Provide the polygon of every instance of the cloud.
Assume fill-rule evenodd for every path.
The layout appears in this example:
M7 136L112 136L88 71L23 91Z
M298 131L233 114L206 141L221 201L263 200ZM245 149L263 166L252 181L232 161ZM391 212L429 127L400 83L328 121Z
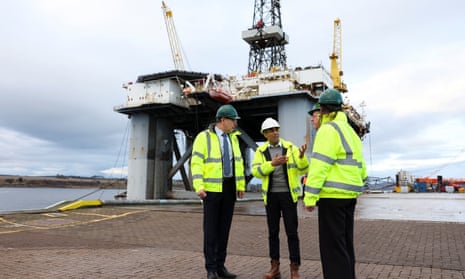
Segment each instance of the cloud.
M126 177L128 174L128 170L127 166L123 167L117 168L112 168L104 170L101 172L104 174L108 177L117 178L122 177Z
M118 158L116 148L108 150L104 148L66 147L57 146L54 142L40 139L29 135L6 129L0 127L0 146L3 151L0 157L0 174L27 175L57 175L55 174L88 176L97 175L103 173L116 176L117 172L109 172L105 167L112 166L117 167L118 165L126 163L126 158Z
M454 113L465 108L465 103L461 101L465 86L465 80L457 78L458 74L464 72L462 65L465 61L465 40L439 49L425 50L420 53L415 53L415 57L401 62L393 67L383 71L376 71L364 81L354 85L354 91L369 104L370 111L387 111L397 116L408 116L420 113L432 113L446 111Z
M43 175L111 175L125 173L126 152L120 150L128 136L128 118L113 111L113 106L123 104L127 95L120 85L141 75L171 70L173 63L160 2L141 0L136 1L114 0L89 1L69 0L42 0L38 1L7 1L4 6L6 11L0 20L0 35L3 39L0 48L0 87L3 107L0 111L0 174ZM465 22L462 12L465 7L464 1L397 1L384 2L356 1L349 3L335 0L315 3L298 1L282 3L283 30L290 36L290 44L286 46L288 66L292 67L322 64L328 68L333 36L333 20L338 17L342 19L343 59L344 80L348 85L350 102L361 111L359 104L365 101L367 118L372 124L372 130L364 142L365 152L371 175L393 175L401 168L424 176L437 171L452 176L459 176L464 166L462 139L465 135L464 103L461 99L464 92L465 41L458 36ZM253 17L253 3L245 0L220 2L204 1L189 2L174 0L166 2L174 12L174 20L190 70L241 76L247 72L249 47L241 38L241 32L251 26Z
M457 77L465 74L462 66L465 62L465 41L455 43L438 48L424 50L420 53L416 53L411 59L383 71L376 71L364 81L353 85L351 95L355 102L366 101L368 118L372 124L369 147L366 153L372 159L371 171L375 174L392 172L399 169L418 171L420 175L427 175L425 170L444 171L451 174L457 171L450 172L446 169L457 164L462 164L465 158L461 155L465 146L462 139L465 134L465 115L463 115L465 104L461 99L465 91L465 80Z

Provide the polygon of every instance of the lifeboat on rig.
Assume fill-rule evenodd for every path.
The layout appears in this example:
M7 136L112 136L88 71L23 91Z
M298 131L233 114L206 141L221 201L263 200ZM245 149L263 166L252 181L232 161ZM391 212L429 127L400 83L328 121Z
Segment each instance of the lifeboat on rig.
M230 90L226 89L229 87L229 82L221 77L222 76L217 75L210 73L212 74L209 74L205 83L205 86L211 98L219 102L226 103L232 102L233 98Z
M223 88L219 87L213 87L215 88L210 88L208 92L211 98L219 102L224 103L228 103L232 101L233 99L233 98L230 92L227 90Z

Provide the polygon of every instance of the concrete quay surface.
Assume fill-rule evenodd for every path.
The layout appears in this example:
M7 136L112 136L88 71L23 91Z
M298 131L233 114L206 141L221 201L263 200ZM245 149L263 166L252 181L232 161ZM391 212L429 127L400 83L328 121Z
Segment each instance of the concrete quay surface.
M195 278L206 278L202 248L202 206L195 205L126 205L85 208L62 212L49 212L30 214L8 214L0 216L0 278ZM390 278L465 278L465 222L385 219L363 217L367 206L375 202L372 197L361 196L355 224L355 237L357 278L375 279ZM269 268L266 221L261 200L236 203L236 213L233 219L226 267L240 278L261 278ZM304 212L300 203L299 208L299 226L302 260L300 271L301 278L322 278L319 255L317 221L316 213ZM283 279L290 278L286 238L281 225L281 266ZM415 204L407 201L401 204Z

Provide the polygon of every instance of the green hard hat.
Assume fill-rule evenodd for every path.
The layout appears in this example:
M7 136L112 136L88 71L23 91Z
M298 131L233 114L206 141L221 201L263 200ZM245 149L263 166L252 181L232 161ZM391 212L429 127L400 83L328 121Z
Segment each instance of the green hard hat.
M318 104L319 103L321 105L342 105L343 102L341 93L335 89L327 89L320 95Z
M224 117L224 118L235 119L240 119L236 110L232 105L223 105L217 110L216 117L218 119Z
M308 114L311 115L313 114L313 112L321 110L320 109L320 105L319 103L315 103L310 111L308 111Z

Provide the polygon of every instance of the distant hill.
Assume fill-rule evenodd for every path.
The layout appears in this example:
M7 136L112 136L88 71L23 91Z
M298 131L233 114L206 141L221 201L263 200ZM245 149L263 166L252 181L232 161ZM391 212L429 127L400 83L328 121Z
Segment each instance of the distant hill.
M0 187L41 187L74 188L91 188L114 189L126 189L127 181L126 179L109 179L101 177L87 177L61 176L22 176L0 175Z

